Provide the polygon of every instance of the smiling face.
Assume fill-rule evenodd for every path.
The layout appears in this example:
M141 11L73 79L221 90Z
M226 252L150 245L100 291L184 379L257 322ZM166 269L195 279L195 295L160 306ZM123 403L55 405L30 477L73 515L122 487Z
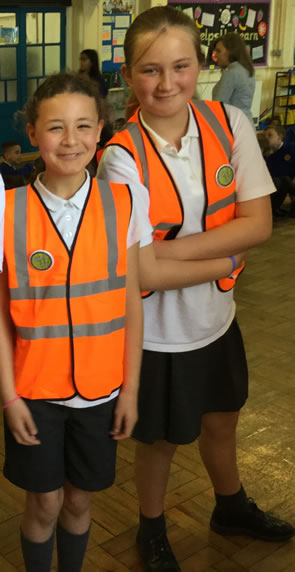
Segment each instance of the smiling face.
M63 93L48 99L42 100L39 106L38 115L35 125L27 124L27 131L32 145L39 147L41 155L46 165L46 173L51 179L72 178L79 180L85 178L84 171L86 166L94 156L96 149L96 145L99 140L103 122L99 121L95 99L86 95L78 93Z
M218 65L222 68L224 68L228 66L230 62L229 61L229 52L227 48L223 45L222 41L218 41L216 45L214 51L213 51L215 59Z
M190 32L183 28L174 26L165 30L143 34L137 39L134 52L134 57L130 67L123 66L122 71L126 80L139 101L144 119L149 123L149 118L159 117L172 119L186 112L187 103L194 94L200 69L193 40Z

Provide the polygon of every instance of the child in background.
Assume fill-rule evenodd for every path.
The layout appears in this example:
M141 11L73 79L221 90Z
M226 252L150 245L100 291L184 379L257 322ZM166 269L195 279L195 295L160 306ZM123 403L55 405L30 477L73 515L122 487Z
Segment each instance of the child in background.
M255 246L271 235L271 213L269 197L274 188L259 149L253 128L240 109L217 102L192 102L202 61L199 33L193 21L184 13L169 6L153 8L140 14L127 30L124 47L126 64L122 68L123 75L133 93L132 103L136 110L124 129L113 137L102 156L98 174L110 181L129 182L131 189L138 187L146 198L154 232L157 257L196 260L201 264ZM158 290L144 300L144 348L139 397L139 419L133 435L138 439L136 458L136 478L140 509L140 526L136 542L146 571L180 571L179 566L167 539L164 514L164 502L171 461L177 445L191 443L198 437L200 452L215 490L216 504L209 525L219 534L246 534L259 539L281 541L289 539L294 533L293 526L260 510L246 494L240 480L236 457L236 428L240 410L247 398L248 389L247 368L241 335L236 321L232 287L240 270L233 267L230 278L215 282L213 278L198 285L168 292L154 283L153 288ZM140 266L142 266L148 247L140 249Z
M274 124L270 124L263 132L268 142L269 150L265 155L265 159L267 166L276 188L277 192L271 195L272 207L274 216L284 216L288 215L294 218L295 214L294 200L295 196L295 153L292 147L284 142L285 130L283 126ZM289 212L282 210L281 207L287 195L291 197L292 203Z
M59 572L80 572L88 540L90 521L90 492L110 487L114 479L117 441L129 436L137 417L137 391L142 342L142 312L137 273L138 241L151 233L150 224L141 219L139 206L126 185L110 184L90 178L85 168L95 151L102 127L101 102L97 87L85 77L65 73L47 78L27 105L27 131L32 145L39 147L46 169L30 186L6 191L5 230L5 270L0 278L0 390L5 416L5 441L6 453L4 474L11 482L27 491L25 511L21 526L21 541L26 570L30 572L50 572L56 522L58 565Z
M13 141L7 141L2 144L2 153L4 160L0 166L1 173L4 177L8 175L22 175L26 177L30 175L33 168L32 163L27 163L21 167L20 164L22 162L21 151L21 146L17 142Z

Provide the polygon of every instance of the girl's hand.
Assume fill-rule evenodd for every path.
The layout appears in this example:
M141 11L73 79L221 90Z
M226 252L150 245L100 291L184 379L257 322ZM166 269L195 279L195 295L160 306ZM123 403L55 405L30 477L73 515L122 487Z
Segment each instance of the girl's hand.
M23 399L19 399L10 405L5 410L5 414L8 425L16 441L20 444L29 446L34 445L39 445L41 442L36 437L38 430L34 422L33 418L29 409Z
M114 414L114 418L113 427L110 433L114 440L122 440L130 437L133 430L135 424L138 418L137 403L137 391L130 391L122 389L119 395Z

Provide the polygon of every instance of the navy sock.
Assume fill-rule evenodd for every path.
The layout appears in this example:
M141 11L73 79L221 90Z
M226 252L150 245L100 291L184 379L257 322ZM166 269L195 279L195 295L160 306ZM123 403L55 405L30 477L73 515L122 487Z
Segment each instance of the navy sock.
M217 510L223 512L229 512L227 511L233 512L240 511L246 503L247 497L244 489L242 485L240 489L237 493L230 495L222 495L215 493L216 503Z
M77 535L78 534L73 534L64 529L60 523L58 523L56 529L58 564L58 572L81 572L83 560L86 552L89 536L89 530L83 534Z
M166 525L164 513L159 516L155 518L151 518L145 517L140 511L140 523L139 532L141 539L145 540L149 540L166 532Z
M21 544L25 566L27 572L50 572L51 566L52 556L54 544L54 534L46 541L41 543L33 542L25 537L21 530Z

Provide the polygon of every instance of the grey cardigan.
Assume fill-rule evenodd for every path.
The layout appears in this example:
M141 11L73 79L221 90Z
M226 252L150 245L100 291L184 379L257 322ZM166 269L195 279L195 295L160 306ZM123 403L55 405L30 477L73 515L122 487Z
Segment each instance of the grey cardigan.
M250 76L248 71L238 62L233 62L223 70L221 78L218 83L214 86L212 94L212 99L236 106L242 110L252 122L251 107L255 89L255 78Z

